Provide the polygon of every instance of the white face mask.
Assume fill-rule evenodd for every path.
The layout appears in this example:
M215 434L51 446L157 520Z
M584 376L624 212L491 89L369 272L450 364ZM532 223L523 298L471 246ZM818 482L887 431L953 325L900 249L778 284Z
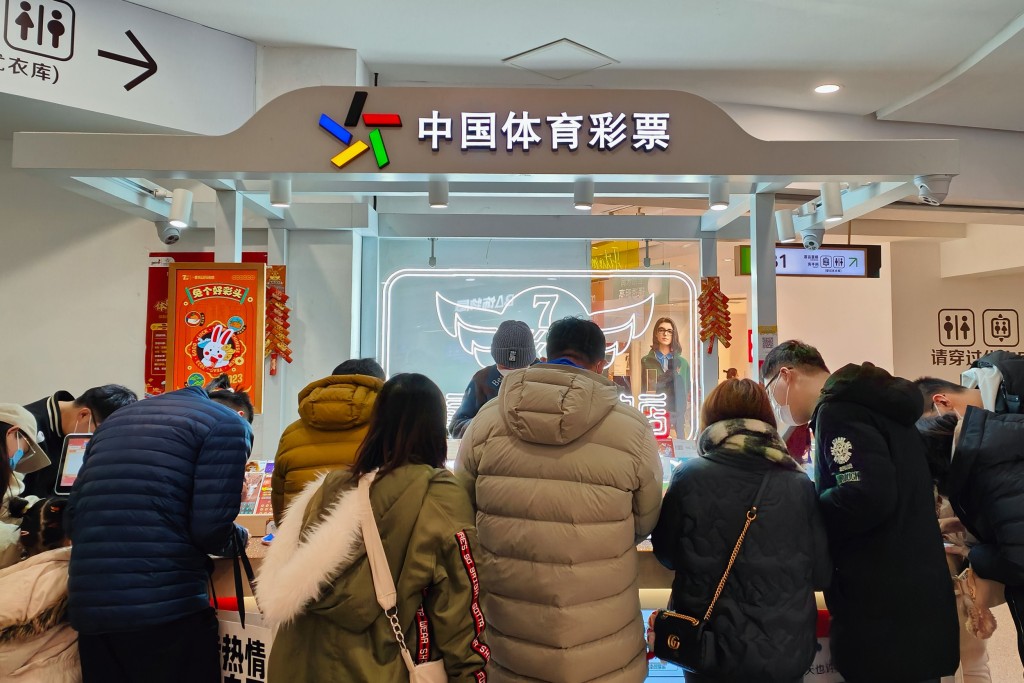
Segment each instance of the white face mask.
M791 407L788 403L789 393L789 384L787 381L787 388L786 395L783 404L776 400L774 393L774 387L769 387L767 392L772 408L780 427L796 427L801 425L795 420ZM778 381L780 375L773 380L773 384Z
M497 366L497 370L503 378L515 370L511 368L504 368L500 366Z

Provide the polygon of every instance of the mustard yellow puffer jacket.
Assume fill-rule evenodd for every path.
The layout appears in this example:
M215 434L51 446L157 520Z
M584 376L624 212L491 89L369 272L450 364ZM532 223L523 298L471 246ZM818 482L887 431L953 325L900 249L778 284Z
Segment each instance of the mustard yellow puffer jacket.
M636 543L647 536L657 523L661 502L661 466L651 426L638 411L620 402L618 388L607 378L576 367L543 364L510 373L503 379L498 397L481 408L462 440L455 470L476 508L481 582L487 587L482 599L492 657L488 669L488 683L553 682L641 683L647 677L643 624L640 615Z
M309 384L299 394L299 419L287 427L279 442L272 479L272 500L274 519L278 523L291 500L301 492L306 484L316 479L318 474L350 466L354 461L357 450L366 436L369 420L375 400L383 385L383 381L374 377L361 375L333 375Z

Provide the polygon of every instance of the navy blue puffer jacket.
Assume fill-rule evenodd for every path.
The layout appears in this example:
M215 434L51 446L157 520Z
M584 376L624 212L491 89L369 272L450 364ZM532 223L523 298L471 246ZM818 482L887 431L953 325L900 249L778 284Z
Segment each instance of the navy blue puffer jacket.
M244 468L252 446L252 428L235 412L209 399L201 388L187 388L139 402L115 412L96 431L71 494L69 520L73 542L69 584L69 617L74 628L85 634L120 632L148 628L184 617L207 608L207 555L222 551L234 532L233 522L239 511Z

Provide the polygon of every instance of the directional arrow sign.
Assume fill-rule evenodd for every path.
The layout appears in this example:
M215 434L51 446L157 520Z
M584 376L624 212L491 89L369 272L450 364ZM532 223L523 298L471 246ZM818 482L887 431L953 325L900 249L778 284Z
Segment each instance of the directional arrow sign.
M849 260L849 266L852 267L856 267L859 261L859 257L850 257Z
M121 0L0 0L0 20L8 17L0 29L0 111L8 106L7 94L177 130L219 136L240 127L255 112L256 46L248 40ZM23 6L31 5L30 16L18 23ZM181 107L181 92L189 93L189 107ZM34 23L35 29L22 31L28 20ZM10 106L23 106L13 101Z
M127 30L126 35L133 44L144 59L143 60L114 53L104 50L98 50L98 55L103 58L109 59L127 64L145 68L144 72L123 86L126 91L130 91L156 73L158 69L158 65L131 30Z

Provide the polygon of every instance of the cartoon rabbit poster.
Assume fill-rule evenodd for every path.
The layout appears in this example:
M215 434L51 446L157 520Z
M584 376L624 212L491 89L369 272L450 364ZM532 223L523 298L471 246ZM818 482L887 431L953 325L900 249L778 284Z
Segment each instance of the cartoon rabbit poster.
M232 386L250 393L257 413L261 412L265 333L265 265L257 263L234 264L176 263L170 266L170 295L168 305L168 330L167 389L172 390L190 386L202 386L222 375L227 375Z

